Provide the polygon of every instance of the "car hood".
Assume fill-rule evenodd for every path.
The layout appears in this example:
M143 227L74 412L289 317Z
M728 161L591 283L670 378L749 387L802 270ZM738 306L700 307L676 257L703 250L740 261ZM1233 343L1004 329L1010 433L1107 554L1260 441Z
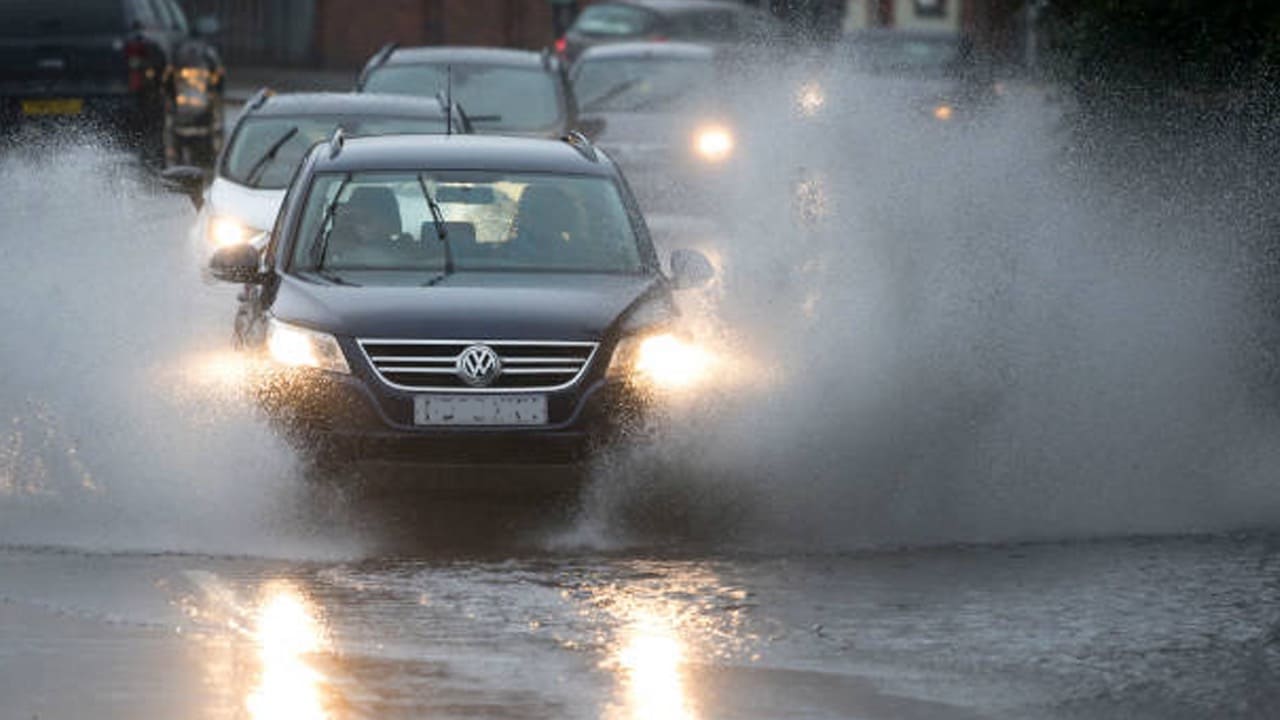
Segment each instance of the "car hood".
M216 178L210 186L208 201L208 211L210 216L223 215L234 217L252 228L263 231L270 230L274 224L285 194L285 190L254 189L233 183L223 178Z
M278 318L339 335L359 338L599 341L633 304L650 293L662 292L665 286L660 276L560 273L486 273L464 272L449 276L426 288L420 284L431 279L416 273L347 273L343 278L359 285L341 285L294 276L283 276L272 310Z

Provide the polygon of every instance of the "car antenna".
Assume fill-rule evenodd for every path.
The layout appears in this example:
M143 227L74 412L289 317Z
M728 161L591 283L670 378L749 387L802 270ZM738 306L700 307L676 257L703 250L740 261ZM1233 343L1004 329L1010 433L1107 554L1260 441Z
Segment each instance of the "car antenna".
M446 64L446 135L452 135L453 106L452 89L452 66Z

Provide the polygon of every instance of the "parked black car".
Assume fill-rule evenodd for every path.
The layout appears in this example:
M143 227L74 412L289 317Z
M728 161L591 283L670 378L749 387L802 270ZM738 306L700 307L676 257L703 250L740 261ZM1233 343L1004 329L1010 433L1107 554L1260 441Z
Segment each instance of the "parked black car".
M560 138L577 126L577 108L561 60L548 51L541 53L521 50L478 47L424 47L402 48L389 44L373 56L362 71L357 86L358 91L415 95L436 98L450 94L454 102L464 107L475 132L538 137Z
M207 38L218 31L214 19L201 19L193 29L175 0L0 0L0 124L7 132L25 124L54 121L82 124L110 133L156 164L180 162L210 164L217 154L222 140L222 93L225 71L218 54Z
M259 253L246 245L223 248L210 261L215 278L255 285L242 299L250 321L239 330L245 347L261 353L268 367L258 391L267 410L307 452L331 459L511 465L573 463L615 431L622 417L639 410L649 394L688 388L705 371L696 348L672 332L673 290L706 282L713 271L707 258L687 249L672 253L672 277L664 275L633 196L615 164L578 134L565 141L485 136L383 136L344 140L341 133L308 153L290 187L261 264Z
M729 0L607 0L589 5L580 13L563 38L556 41L556 50L573 63L589 47L607 43L649 41L685 41L717 46L733 46L747 43L777 40L785 35L785 26L766 11Z

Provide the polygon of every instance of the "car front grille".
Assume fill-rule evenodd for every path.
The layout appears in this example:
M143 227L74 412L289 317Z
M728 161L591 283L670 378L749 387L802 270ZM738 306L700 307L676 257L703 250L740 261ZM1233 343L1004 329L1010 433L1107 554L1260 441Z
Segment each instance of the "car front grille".
M421 340L361 339L358 343L372 366L384 382L393 387L411 390L464 392L522 391L550 391L571 387L582 378L594 357L598 344L593 342L477 340ZM496 352L501 362L501 370L489 385L477 388L468 384L458 375L457 366L459 357L466 349L476 345L485 345Z

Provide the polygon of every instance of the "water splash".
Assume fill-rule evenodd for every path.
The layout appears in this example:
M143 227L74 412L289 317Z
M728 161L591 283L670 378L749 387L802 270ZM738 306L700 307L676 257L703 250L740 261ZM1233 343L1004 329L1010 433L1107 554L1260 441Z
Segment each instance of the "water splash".
M745 386L675 415L658 439L634 443L603 459L576 528L558 541L596 545L697 541L760 548L834 549L885 545L1222 530L1280 522L1280 486L1272 481L1280 447L1269 385L1268 320L1259 301L1259 247L1269 240L1254 177L1198 182L1172 159L1165 167L1135 166L1126 175L1096 173L1072 160L1056 109L1036 87L1016 91L979 123L955 125L909 121L883 105L872 86L850 78L842 92L855 108L815 133L800 132L788 109L758 115L749 135L770 141L724 191L721 280L699 322L712 322L777 380Z
M203 285L187 237L191 207L181 196L163 194L128 156L80 135L60 138L39 137L24 150L0 155L0 213L9 225L0 275L0 323L5 372L0 382L0 544L73 545L95 550L128 549L266 554L336 553L340 539L313 537L298 516L296 472L292 455L272 434L237 389L235 357L228 353L234 290Z

